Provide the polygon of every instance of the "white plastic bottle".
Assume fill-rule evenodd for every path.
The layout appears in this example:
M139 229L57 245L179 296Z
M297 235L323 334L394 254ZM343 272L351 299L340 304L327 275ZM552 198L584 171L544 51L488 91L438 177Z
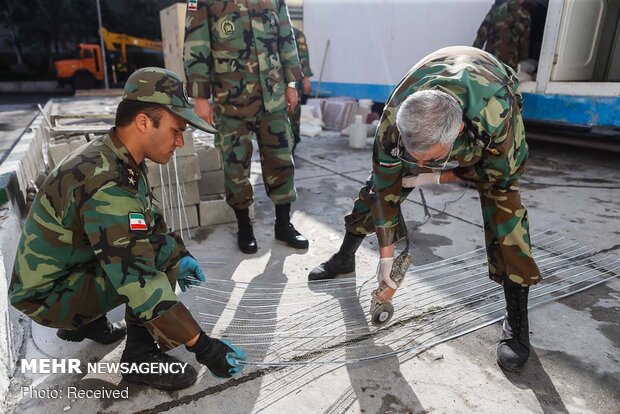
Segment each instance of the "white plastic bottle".
M356 149L363 149L366 147L367 135L367 126L362 121L362 115L355 115L355 121L349 128L350 132L349 137L349 147Z

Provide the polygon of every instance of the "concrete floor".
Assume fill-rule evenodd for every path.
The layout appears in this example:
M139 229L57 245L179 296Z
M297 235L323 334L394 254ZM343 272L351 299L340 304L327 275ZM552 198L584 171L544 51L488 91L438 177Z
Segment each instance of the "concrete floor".
M224 382L204 373L193 387L179 392L164 392L144 387L68 374L14 378L10 402L15 412L188 413L220 412L225 413L280 413L294 410L299 413L406 413L410 412L449 413L475 412L504 413L618 413L620 405L620 277L576 295L536 308L531 313L533 355L520 376L501 371L495 362L495 347L499 332L497 324L440 345L417 356L405 354L365 363L344 365L317 365L280 368L246 369L241 377ZM260 183L259 164L253 163L256 194L256 234L259 246L257 255L246 256L236 251L234 225L224 225L196 231L187 247L201 261L222 261L226 264L205 269L208 277L226 280L291 283L305 281L309 270L329 257L341 244L343 216L349 211L361 183L370 171L370 146L365 150L350 150L345 139L330 133L304 139L298 148L297 183L299 197L293 218L297 228L311 240L308 252L297 252L273 240L273 208ZM618 254L620 242L619 202L620 170L616 155L533 142L528 172L522 183L523 200L528 209L533 233L550 230L601 251ZM457 185L429 186L424 192L434 218L413 232L414 255L417 266L467 252L484 245L477 193ZM86 341L79 344L61 342L51 329L33 326L25 358L47 356L93 360L118 358L123 345L102 346ZM36 399L21 395L21 387L31 383L39 389L64 389L71 385L84 389L129 387L129 399ZM358 275L371 276L379 259L374 238L367 238L357 256ZM411 228L423 222L424 215L417 192L405 204L405 215ZM191 292L181 297L194 312L202 308ZM173 354L198 367L191 354L177 348ZM110 316L122 318L120 308ZM458 202L446 204L466 192ZM227 329L221 325L216 333Z

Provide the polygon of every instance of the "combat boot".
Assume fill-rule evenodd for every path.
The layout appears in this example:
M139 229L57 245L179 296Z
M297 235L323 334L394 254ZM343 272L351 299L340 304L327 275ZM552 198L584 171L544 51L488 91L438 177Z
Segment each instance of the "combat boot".
M516 285L508 285L504 284L504 293L506 301L506 314L503 322L500 340L497 350L497 360L499 365L504 369L513 372L519 372L528 360L530 351L528 311L528 299L529 287L523 287Z
M276 214L276 218L274 230L275 230L275 237L277 240L285 242L288 246L299 249L308 249L309 243L307 239L296 230L290 220L290 211L291 203L277 205L275 206Z
M129 372L122 373L123 379L130 383L145 384L159 389L168 390L177 390L189 387L195 383L197 379L197 372L190 364L186 364L184 370L179 369L177 373L168 372L148 373L143 373L138 369L131 370L132 367L139 368L141 364L145 364L141 366L153 366L149 364L163 364L169 366L173 363L184 363L178 359L167 354L160 350L149 332L144 326L129 324L127 332L127 339L125 349L121 357L121 363L136 364L130 367Z
M64 340L72 342L80 342L86 339L90 339L101 344L109 344L121 340L126 334L126 325L124 321L110 323L105 315L82 326L75 330L59 329L57 332L57 336Z
M339 251L335 254L327 261L321 264L312 270L307 278L310 280L319 280L332 279L341 274L343 274L355 272L355 254L365 237L365 235L356 235L347 231Z
M249 215L249 209L234 209L237 220L238 226L237 240L239 249L244 253L249 254L257 253L257 243L253 231Z

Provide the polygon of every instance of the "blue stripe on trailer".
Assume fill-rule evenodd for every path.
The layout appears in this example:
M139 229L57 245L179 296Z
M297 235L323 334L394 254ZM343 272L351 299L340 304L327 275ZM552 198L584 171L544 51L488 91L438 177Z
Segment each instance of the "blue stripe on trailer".
M620 127L620 97L578 96L551 94L547 95L530 93L523 93L524 101L524 117L529 120L545 122L556 122L574 125ZM358 99L371 99L376 102L385 102L395 85L349 83L336 82L321 82L321 96L346 96ZM316 91L318 82L312 80L313 91Z
M330 82L321 82L320 91L320 96L344 96L353 97L357 99L371 99L376 102L385 102L395 85L371 84L350 83ZM314 81L311 81L313 92L316 92L318 82Z
M603 126L620 127L620 97L582 96L558 95L548 95L529 93L523 93L524 101L524 119L546 122L559 122L572 125Z

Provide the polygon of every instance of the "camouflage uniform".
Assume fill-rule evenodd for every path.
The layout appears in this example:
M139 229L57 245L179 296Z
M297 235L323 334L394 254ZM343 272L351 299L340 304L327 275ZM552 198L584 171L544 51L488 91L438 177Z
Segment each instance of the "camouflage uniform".
M498 0L490 9L478 30L473 46L487 51L493 54L504 63L516 70L518 63L528 58L529 52L531 17L529 12L523 5L523 0Z
M361 190L351 213L345 217L347 230L354 234L369 234L376 231L380 246L388 246L401 237L398 215L400 205L413 189L402 187L402 177L429 171L399 158L408 159L408 154L401 145L395 121L399 106L409 95L420 90L437 89L452 95L462 105L465 127L457 138L450 154L450 159L458 162L455 173L460 179L474 184L478 189L481 201L490 277L500 284L508 280L525 286L535 284L542 278L532 257L527 212L520 199L518 181L525 168L528 153L522 116L522 98L517 89L518 85L514 72L491 55L478 49L467 47L450 47L439 50L424 58L412 68L391 94L385 107L376 136L373 151L373 173Z
M93 141L64 160L46 179L35 199L26 221L15 262L9 293L11 304L42 325L59 328L75 329L99 317L121 304L126 303L132 316L145 324L163 349L169 349L187 341L200 333L199 327L174 292L179 259L186 251L182 240L175 233L169 233L165 222L153 204L144 163L139 167L111 129L108 134ZM130 230L130 214L140 214L146 222L146 230Z
M297 28L293 27L302 72L305 78L311 78L313 75L309 62L309 54L305 36L303 32ZM289 116L294 139L294 149L300 141L300 129L301 107L300 103ZM297 90L300 102L303 94L303 86L301 82L297 82Z
M219 132L215 142L222 153L224 164L226 196L229 205L237 209L246 209L253 201L253 192L249 177L252 148L252 135L256 134L260 150L264 184L268 194L275 204L291 203L297 198L294 183L294 166L291 154L293 139L289 121L286 113L285 90L287 83L301 80L301 72L287 8L283 0L189 1L187 12L184 56L189 96L206 98L213 97Z
M91 142L65 158L45 180L30 209L18 247L9 292L11 304L37 322L46 326L74 330L98 318L120 304L127 304L126 320L133 325L144 325L164 351L189 341L201 332L200 327L175 294L179 258L187 254L182 238L171 232L153 203L145 163L138 164L117 137L114 127L106 135ZM135 79L133 74L126 84L123 99L156 103L164 106L198 128L214 132L210 126L196 116L184 93L182 82L175 73L159 68L144 68Z

